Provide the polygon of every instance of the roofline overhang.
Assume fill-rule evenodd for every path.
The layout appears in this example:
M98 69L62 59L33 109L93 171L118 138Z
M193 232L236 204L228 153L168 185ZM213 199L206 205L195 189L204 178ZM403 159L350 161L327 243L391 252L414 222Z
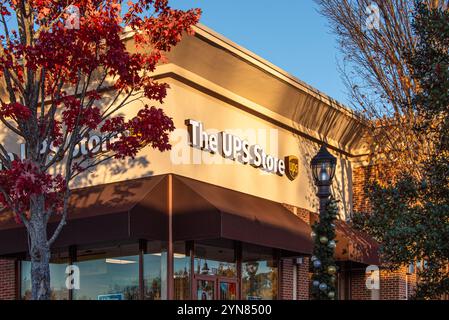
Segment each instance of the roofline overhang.
M222 48L239 57L243 60L261 69L282 81L286 82L300 90L310 95L331 107L338 110L360 122L365 123L366 121L360 114L324 93L315 88L279 67L271 63L267 60L248 50L227 38L223 35L200 23L192 27L192 28L195 33L195 36ZM123 40L124 40L134 37L135 32L128 27L124 30Z
M306 138L318 144L325 144L334 151L349 157L361 157L369 155L363 151L361 152L356 152L335 140L328 137L324 138L319 133L300 124L263 106L234 93L184 68L172 63L162 65L158 66L153 74L153 78L158 80L166 78L171 78L203 92L245 111L247 111L268 122L299 136Z

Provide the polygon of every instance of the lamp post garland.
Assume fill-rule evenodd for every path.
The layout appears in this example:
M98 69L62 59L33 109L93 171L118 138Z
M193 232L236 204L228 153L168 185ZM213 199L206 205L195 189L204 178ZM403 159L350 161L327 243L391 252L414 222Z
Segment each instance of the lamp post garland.
M337 268L335 264L334 256L336 244L335 237L335 220L338 214L338 203L332 198L331 191L332 180L335 174L337 159L329 153L325 146L322 146L318 153L311 161L311 167L315 183L318 188L317 196L319 197L319 214L320 212L319 221L312 226L312 237L314 241L314 245L313 256L311 257L312 281L311 293L314 300L332 300L336 298Z

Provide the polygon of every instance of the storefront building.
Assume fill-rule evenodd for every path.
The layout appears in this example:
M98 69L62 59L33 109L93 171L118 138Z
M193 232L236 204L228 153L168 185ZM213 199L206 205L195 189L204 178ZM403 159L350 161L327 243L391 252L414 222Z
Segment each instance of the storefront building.
M348 109L264 60L203 26L197 26L195 36L187 37L169 56L169 63L159 67L153 77L170 85L169 94L164 105L165 112L173 118L177 129L171 136L172 150L163 154L146 148L135 160L123 162L114 160L99 167L74 181L68 222L53 248L51 270L52 298L104 300L119 299L166 299L231 300L292 299L309 299L309 258L312 252L311 224L318 219L316 192L308 164L323 142L339 160L332 192L340 202L340 220L337 224L337 258L339 266L338 288L340 299L405 299L413 287L414 276L399 272L394 274L381 271L380 290L368 290L365 285L367 265L380 265L376 244L372 239L350 228L346 222L360 201L358 192L363 182L363 160L368 151L363 122ZM30 297L30 263L27 256L27 237L23 227L15 224L10 214L2 214L0 218L0 299L26 299ZM20 155L22 142L0 131L0 136L13 153ZM80 150L95 147L96 136L90 136ZM74 289L65 285L71 275L76 280ZM138 108L137 104L129 107L130 115ZM130 34L125 40L131 45L133 40ZM49 228L54 228L56 220L50 223Z

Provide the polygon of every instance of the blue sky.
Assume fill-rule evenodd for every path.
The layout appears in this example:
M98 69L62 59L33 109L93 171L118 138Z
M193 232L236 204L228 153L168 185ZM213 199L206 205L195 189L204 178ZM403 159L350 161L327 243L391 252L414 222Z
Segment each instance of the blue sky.
M202 23L240 45L254 52L260 56L344 104L349 105L345 88L337 68L338 51L336 39L329 29L326 19L318 13L316 3L312 0L173 0L169 0L173 7L185 9L196 7L203 9Z
M200 7L203 11L202 23L227 37L231 40L255 53L337 100L348 105L348 101L345 88L338 71L337 62L339 53L336 40L328 27L326 19L317 12L317 7L313 0L175 0L171 0L172 6L178 8Z

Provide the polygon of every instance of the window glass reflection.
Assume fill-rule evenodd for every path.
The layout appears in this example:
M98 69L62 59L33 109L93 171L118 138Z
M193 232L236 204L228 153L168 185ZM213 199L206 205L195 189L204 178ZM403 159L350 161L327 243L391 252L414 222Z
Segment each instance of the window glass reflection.
M139 265L138 244L131 245L101 248L86 249L78 251L78 261L74 264L79 267L80 273L80 290L74 290L74 299L79 300L135 300L139 299Z
M144 244L143 253L143 275L144 297L145 300L159 300L167 299L167 255L165 245L163 242L157 241L149 241Z
M218 243L203 243L195 244L195 258L194 265L195 273L201 275L210 275L228 277L236 277L237 273L236 271L235 254L233 244L224 242Z
M187 251L185 242L181 242L177 243L174 243L174 292L174 300L186 300L190 299L190 257Z
M125 256L109 258L96 259L77 263L80 270L81 279L80 280L80 289L74 292L75 299L80 300L135 300L139 299L139 263L138 265L139 256Z
M161 254L156 253L154 254L144 254L144 292L146 300L161 300L161 258Z
M270 249L266 249L245 245L243 250L242 277L242 298L248 300L272 300L277 299L278 293L278 266L277 261L274 257Z
M57 263L50 263L50 277L51 299L54 300L68 300L69 296L68 291L65 284L66 276L65 272L68 265L67 262L62 261ZM31 299L31 262L26 260L21 262L21 298L27 300Z
M215 298L215 283L214 281L202 280L198 280L197 283L197 300L203 301L207 301L214 300Z
M219 299L222 300L236 300L237 298L237 286L236 282L220 281L219 284Z

